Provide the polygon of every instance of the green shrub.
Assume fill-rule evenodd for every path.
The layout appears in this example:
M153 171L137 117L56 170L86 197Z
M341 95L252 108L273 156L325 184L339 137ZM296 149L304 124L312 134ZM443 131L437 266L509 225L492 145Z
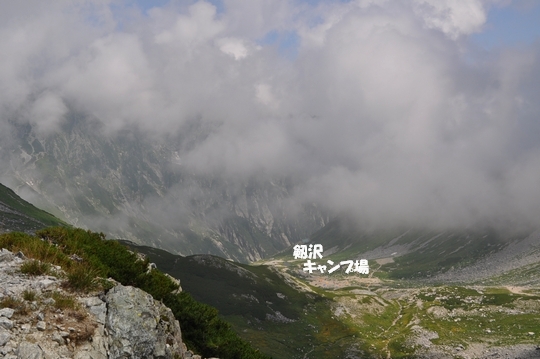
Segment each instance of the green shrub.
M50 294L50 297L54 299L54 307L57 309L63 310L68 309L74 310L78 308L78 305L75 299L71 296L64 294L60 292L54 292Z
M31 290L24 290L22 294L23 295L23 299L30 302L35 301L37 297L37 293L35 291Z
M158 270L153 270L148 273L144 273L140 275L136 282L137 286L147 292L153 295L156 300L162 300L172 292L178 289L180 287L175 283L168 277L162 272Z
M4 234L0 235L0 248L5 248L13 252L17 252L21 251L26 257L34 259L43 262L61 266L65 269L69 268L72 264L72 262L60 249L37 237L22 233L14 232L12 233Z
M231 328L230 324L219 318L217 309L202 303L196 302L187 292L182 292L176 295L169 295L163 301L172 311L181 324L182 328L183 338L187 345L203 357L236 358L252 358L263 359L269 357L261 353L239 337Z
M139 260L136 254L132 253L116 241L105 240L103 233L96 233L75 228L54 227L39 231L36 234L49 241L58 245L68 255L75 254L84 259L83 262L87 263L96 270L104 277L111 277L125 285L137 286L137 282L141 274L145 273L146 269L147 263Z
M22 315L27 315L29 312L28 305L27 307L26 303L19 299L9 296L3 298L0 302L0 308L10 308L15 310L15 313Z
M51 268L50 264L46 262L42 262L34 259L34 260L25 261L21 266L20 269L22 273L34 276L42 275L51 273L50 272Z
M98 283L97 278L99 275L98 271L86 265L79 265L71 268L67 273L67 279L65 283L64 281L64 286L72 290L82 292L88 292L98 287Z

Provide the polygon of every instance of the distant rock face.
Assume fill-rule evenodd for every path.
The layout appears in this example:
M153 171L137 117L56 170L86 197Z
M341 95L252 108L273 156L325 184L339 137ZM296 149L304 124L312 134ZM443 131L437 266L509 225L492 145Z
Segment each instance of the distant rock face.
M0 154L10 159L11 166L3 169L3 177L22 186L14 189L18 192L30 188L39 195L32 200L39 206L60 211L69 223L80 227L89 226L114 238L125 238L141 244L156 246L183 255L201 253L218 255L239 261L252 261L267 257L308 236L325 225L329 218L322 210L311 204L301 208L291 205L291 198L296 188L290 179L259 175L241 179L217 173L198 174L180 161L188 149L212 133L212 129L201 128L195 123L182 132L182 140L173 135L165 141L156 141L135 130L111 136L103 134L93 120L71 113L66 119L66 129L49 136L36 134L30 125L14 125L16 134L11 148L3 142ZM100 218L99 227L90 218ZM126 216L134 221L118 220Z
M180 326L171 310L147 293L137 288L118 285L110 290L106 295L82 297L63 291L60 280L50 276L27 276L20 273L20 266L25 261L4 249L0 249L0 358L11 359L131 359L175 359L192 357L182 342ZM80 303L76 315L72 309L61 309L56 305L52 293L71 297ZM25 310L6 308L1 307L8 303L25 303ZM35 295L32 301L24 300L24 294L31 292Z
M138 359L148 358L173 359L175 354L179 357L183 353L180 327L170 309L155 300L147 293L137 288L118 285L108 292L105 299L107 303L107 312L105 326L109 336L108 340L109 346L109 359L129 358Z

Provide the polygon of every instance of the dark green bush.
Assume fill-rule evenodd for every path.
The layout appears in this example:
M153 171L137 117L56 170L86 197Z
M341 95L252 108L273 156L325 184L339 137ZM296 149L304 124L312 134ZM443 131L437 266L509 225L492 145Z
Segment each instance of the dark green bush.
M196 301L187 292L183 292L177 295L169 295L163 301L172 311L181 324L183 336L184 340L189 347L204 357L235 358L268 358L243 340L232 330L230 324L219 318L217 309Z

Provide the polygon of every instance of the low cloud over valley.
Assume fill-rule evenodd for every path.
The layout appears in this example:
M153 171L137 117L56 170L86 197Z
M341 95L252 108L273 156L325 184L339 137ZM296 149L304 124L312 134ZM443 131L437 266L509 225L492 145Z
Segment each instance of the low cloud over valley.
M289 210L312 202L333 214L347 213L360 223L379 226L393 225L447 227L479 224L525 227L538 227L540 208L540 41L487 48L473 38L486 29L489 10L507 7L526 12L526 1L465 0L349 1L255 0L175 1L153 8L125 0L7 2L0 13L0 136L3 166L13 168L14 127L28 123L37 137L45 138L63 130L73 112L93 121L103 137L114 138L133 128L155 144L187 134L170 165L173 170L221 180L234 191L234 185L258 178L291 183L287 201ZM180 192L187 187L178 185L170 187L171 194L140 201L157 213L188 206L190 194Z

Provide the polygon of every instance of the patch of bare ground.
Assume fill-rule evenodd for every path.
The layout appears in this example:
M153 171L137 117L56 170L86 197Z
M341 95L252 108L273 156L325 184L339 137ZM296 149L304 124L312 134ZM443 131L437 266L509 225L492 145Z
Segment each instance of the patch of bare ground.
M529 295L531 294L527 293L527 289L528 290L531 288L520 286L505 286L504 288L508 289L511 293L523 295Z
M387 258L383 258L377 259L375 260L377 264L382 265L390 263L394 263L394 258L392 257L385 257Z
M363 323L362 318L362 314L370 314L377 315L382 313L387 305L386 303L378 298L369 296L357 296L353 297L345 296L335 297L334 301L336 302L334 309L334 315L339 316L346 314L357 324L360 325Z
M307 277L306 280L310 285L323 289L328 290L338 290L344 288L357 286L369 288L371 286L380 286L383 282L378 278L361 277L356 275L348 275L347 277L339 276L334 276L326 274L317 275L319 274Z

